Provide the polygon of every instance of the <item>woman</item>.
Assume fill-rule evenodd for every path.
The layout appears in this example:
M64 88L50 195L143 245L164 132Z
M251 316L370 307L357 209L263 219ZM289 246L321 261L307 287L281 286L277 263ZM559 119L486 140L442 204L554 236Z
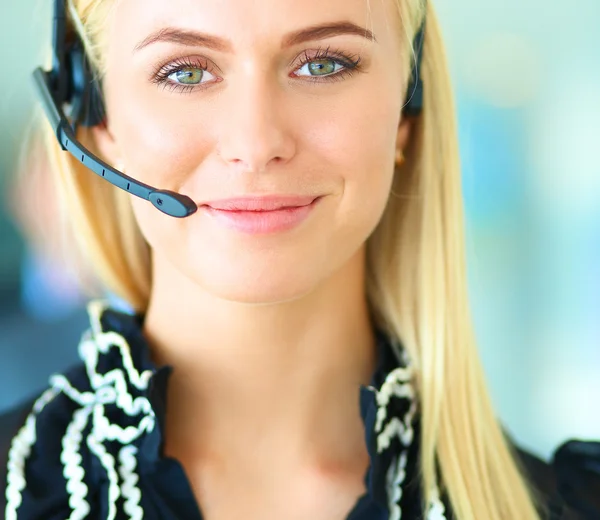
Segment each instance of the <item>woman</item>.
M462 212L454 112L443 47L433 8L419 0L350 0L302 1L73 0L69 14L101 82L105 119L77 130L77 138L104 160L135 180L192 198L193 215L175 219L85 170L85 160L64 153L51 135L50 145L66 207L83 248L109 290L126 300L137 311L132 317L94 301L89 307L91 326L79 345L83 364L52 378L47 391L3 420L7 463L5 519L124 518L165 519L485 519L594 518L600 511L592 502L600 477L584 467L600 460L597 443L564 444L550 466L517 449L504 434L493 412L476 351L466 297ZM407 115L403 107L411 99L412 41L426 19L422 69L424 105L419 115Z

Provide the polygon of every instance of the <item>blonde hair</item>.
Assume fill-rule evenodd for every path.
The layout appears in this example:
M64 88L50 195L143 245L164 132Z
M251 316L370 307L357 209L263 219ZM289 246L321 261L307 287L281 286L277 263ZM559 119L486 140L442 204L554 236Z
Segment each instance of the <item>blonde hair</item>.
M539 520L532 492L494 414L477 351L468 305L461 186L454 104L439 25L430 0L425 7L424 0L396 0L408 47L426 14L426 27L421 75L424 83L424 110L414 122L405 162L396 172L391 196L381 222L368 241L368 297L379 326L401 341L414 362L421 414L420 465L425 504L439 476L457 518L461 520ZM127 194L87 171L82 165L60 149L49 129L47 141L55 172L59 175L63 204L75 225L79 244L107 288L130 303L136 311L143 313L147 307L151 285L150 252L133 216ZM100 0L69 0L71 16L99 76L105 71L101 52L103 25L111 2ZM83 143L97 153L89 131L82 127L77 135ZM409 53L404 67L409 70Z

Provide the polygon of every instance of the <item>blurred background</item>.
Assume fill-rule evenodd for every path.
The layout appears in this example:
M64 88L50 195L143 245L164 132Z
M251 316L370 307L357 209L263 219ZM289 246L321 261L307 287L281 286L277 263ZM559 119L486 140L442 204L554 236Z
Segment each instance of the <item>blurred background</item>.
M470 291L476 330L494 401L503 423L521 445L546 458L566 438L600 438L600 42L600 2L596 0L571 0L568 5L542 0L436 0L436 4L445 35L458 108L467 226ZM15 172L19 157L19 148L35 103L29 73L43 60L43 46L50 42L51 0L0 1L0 60L4 65L0 74L0 291L0 412L44 387L49 375L77 361L77 342L87 323L82 297L74 280L66 274L63 258L24 241L23 228L39 236L47 232L22 215L16 220L24 198L52 218L52 209L44 202L52 187L44 183L43 167L31 163L25 173L36 181L24 195L27 180L15 189Z

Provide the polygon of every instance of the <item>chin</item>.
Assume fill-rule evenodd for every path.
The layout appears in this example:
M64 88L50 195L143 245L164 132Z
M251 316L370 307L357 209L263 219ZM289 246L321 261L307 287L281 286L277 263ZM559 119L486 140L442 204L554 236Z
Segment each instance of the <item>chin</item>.
M201 291L216 298L234 302L262 305L279 303L298 299L313 291L327 279L336 268L337 260L323 244L324 240L308 240L300 238L271 240L267 247L264 242L253 240L241 243L229 240L194 240L185 254L178 256L187 260L179 265L179 270L184 277L193 281ZM211 243L211 248L206 248L205 243Z
M318 284L317 276L310 277L290 276L290 269L285 272L280 273L273 271L267 276L248 276L249 272L237 274L232 276L224 276L224 272L216 276L211 276L206 279L198 280L198 284L208 293L219 299L251 305L266 305L277 304L296 300L311 292Z

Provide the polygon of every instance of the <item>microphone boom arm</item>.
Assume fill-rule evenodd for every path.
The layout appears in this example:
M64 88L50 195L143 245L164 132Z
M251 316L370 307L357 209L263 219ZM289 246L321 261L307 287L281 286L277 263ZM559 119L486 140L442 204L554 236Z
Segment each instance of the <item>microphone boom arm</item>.
M62 148L70 153L83 165L112 184L136 196L149 201L158 209L168 215L179 218L187 217L197 211L197 206L192 199L184 195L167 190L158 190L148 185L138 181L113 168L96 156L78 141L72 128L60 107L54 98L49 87L48 73L38 67L33 74L35 83L44 111L50 122L57 138Z

